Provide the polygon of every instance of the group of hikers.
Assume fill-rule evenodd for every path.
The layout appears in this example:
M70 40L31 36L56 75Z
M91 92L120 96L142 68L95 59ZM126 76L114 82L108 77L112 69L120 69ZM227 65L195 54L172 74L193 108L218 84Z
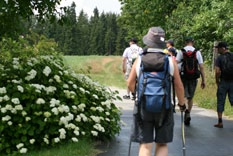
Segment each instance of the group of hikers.
M194 47L194 39L191 37L185 37L185 45L179 52L174 46L174 40L165 40L165 31L160 27L151 27L146 35L142 39L142 40L146 47L142 49L141 47L137 45L138 40L135 38L130 39L128 48L126 48L123 54L123 61L122 66L124 75L127 82L127 94L123 96L123 99L131 99L135 101L134 112L134 120L133 141L140 142L139 152L139 156L150 156L154 141L156 144L155 156L164 156L168 155L168 148L167 143L172 142L173 136L174 120L173 116L174 108L176 104L172 97L172 92L177 98L179 107L181 112L184 112L184 124L189 127L191 120L191 113L193 105L193 99L196 87L198 83L198 79L201 78L200 84L202 89L206 88L203 57L200 51ZM218 50L219 55L216 60L215 67L215 75L216 83L218 87L217 92L217 105L218 123L214 125L214 127L223 128L222 114L224 110L225 102L227 94L231 105L233 105L233 59L232 61L233 55L229 52L229 48L226 42L219 42L217 46L215 46Z

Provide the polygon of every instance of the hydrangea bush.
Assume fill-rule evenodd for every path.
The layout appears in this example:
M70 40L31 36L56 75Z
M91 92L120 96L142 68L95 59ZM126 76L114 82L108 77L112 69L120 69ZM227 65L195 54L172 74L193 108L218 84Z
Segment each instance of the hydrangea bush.
M64 66L62 58L54 54L55 49L47 48L43 48L43 51L52 51L50 55L38 55L40 48L30 47L23 41L24 44L7 40L22 52L32 52L25 57L20 57L16 51L17 57L6 49L1 49L3 57L4 52L9 53L8 58L0 60L0 137L0 155L25 153L30 150L44 146L52 146L65 141L72 141L76 142L82 137L89 137L97 139L107 139L111 138L120 131L120 112L113 102L118 96L117 92L109 89L93 81L88 77L84 75L76 73ZM32 54L37 50L37 54Z

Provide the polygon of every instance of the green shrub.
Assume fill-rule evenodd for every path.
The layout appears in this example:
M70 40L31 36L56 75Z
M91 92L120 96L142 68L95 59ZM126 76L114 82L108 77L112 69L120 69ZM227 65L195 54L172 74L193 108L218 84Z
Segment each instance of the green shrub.
M85 75L75 73L64 66L62 59L59 55L54 56L55 52L50 47L36 48L37 45L30 46L27 42L23 40L16 42L6 38L2 43L10 45L12 49L7 49L7 47L2 47L0 51L8 56L1 55L0 66L0 104L0 119L0 155L16 155L20 153L26 153L28 150L37 149L44 146L52 146L62 142L69 141L77 142L79 138L84 137L98 139L107 139L111 138L120 131L120 110L114 105L113 100L119 98L116 91L113 91L93 81ZM34 49L37 49L36 54ZM41 53L47 55L40 55Z

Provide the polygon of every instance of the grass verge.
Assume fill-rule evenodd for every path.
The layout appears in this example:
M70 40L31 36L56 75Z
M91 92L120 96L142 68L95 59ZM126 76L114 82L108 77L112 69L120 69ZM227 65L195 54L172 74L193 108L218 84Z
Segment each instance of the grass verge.
M25 156L96 156L97 153L99 153L99 151L95 149L95 147L94 143L86 139L83 139L76 143L65 143L58 145L55 147L45 148L38 150L33 151L26 154L23 155Z

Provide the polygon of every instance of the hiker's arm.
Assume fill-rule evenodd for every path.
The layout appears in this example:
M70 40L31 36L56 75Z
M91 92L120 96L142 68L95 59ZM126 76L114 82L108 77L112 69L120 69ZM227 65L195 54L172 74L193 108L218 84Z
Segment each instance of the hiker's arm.
M128 79L127 80L127 85L129 90L133 93L135 93L136 78L137 76L136 71L136 67L138 59L136 59L133 65Z
M199 64L201 76L202 80L201 84L201 88L204 89L205 87L205 77L204 68L203 64Z
M126 71L126 66L127 58L125 57L123 57L122 64L122 68L124 74Z
M184 89L183 84L181 80L177 64L174 60L173 62L174 66L174 79L175 91L180 105L181 105L185 104L184 95Z
M220 81L221 71L219 67L215 66L215 78L217 86L218 86L218 85Z

